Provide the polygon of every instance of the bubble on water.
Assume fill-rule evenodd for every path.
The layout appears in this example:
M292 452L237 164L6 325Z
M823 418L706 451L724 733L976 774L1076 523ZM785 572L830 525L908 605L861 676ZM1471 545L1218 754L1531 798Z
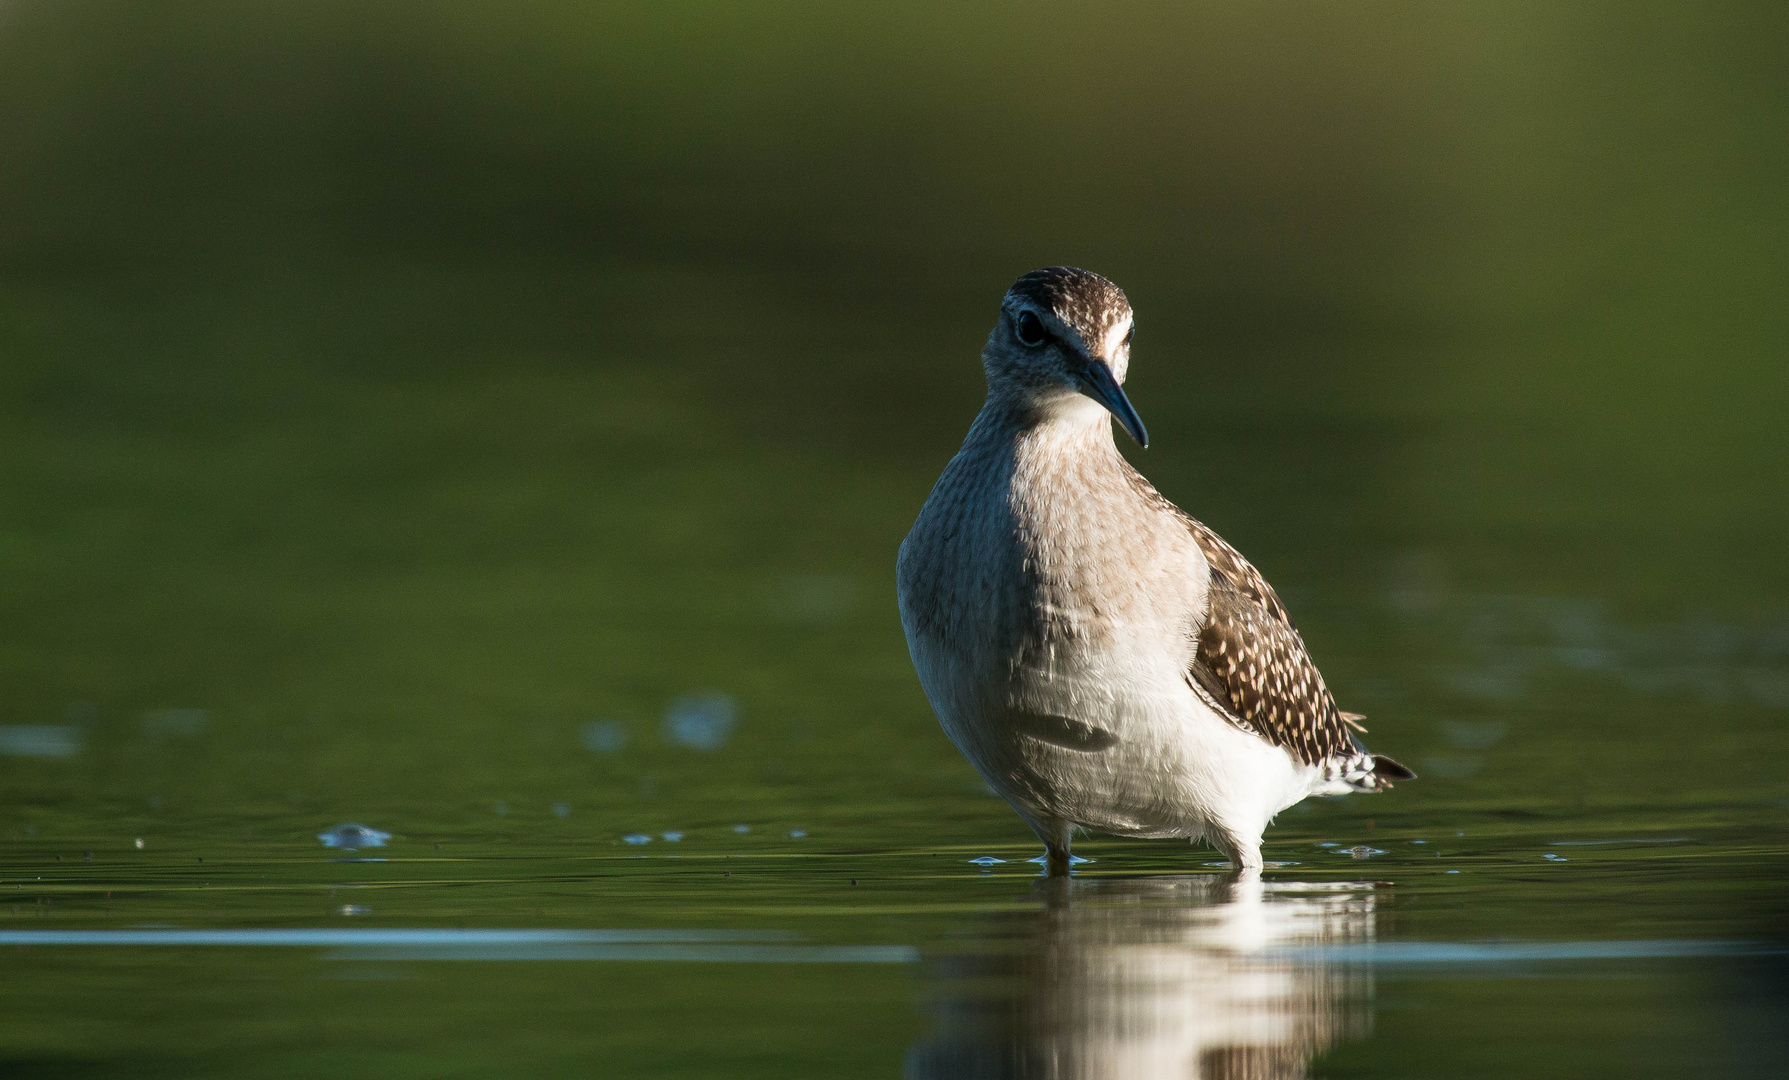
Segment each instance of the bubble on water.
M1421 839L1414 839L1410 841L1413 844L1427 844L1428 841Z
M684 838L684 833L677 831L669 831L661 834L661 838L668 842L679 842Z
M1541 856L1546 860L1556 862L1561 862L1570 861L1565 857L1550 853L1545 853Z
M369 914L371 910L369 907L353 904L342 904L338 910L341 915L346 916L356 916Z
M1355 859L1366 859L1387 853L1383 850L1363 845L1358 845L1353 847L1342 849L1342 853L1346 854Z
M749 833L751 830L751 826L744 824L737 824L731 829L734 833L743 835Z
M652 837L646 834L638 833L630 833L622 837L623 842L632 845L643 845L651 842Z
M725 745L737 723L738 709L733 697L717 692L703 692L678 698L670 706L664 719L663 732L666 739L676 744L702 750L715 750Z
M793 830L789 830L788 837L798 839L807 837L808 833L804 830L797 829Z
M353 849L384 846L391 838L391 834L362 824L349 822L339 825L318 834L317 838L327 847L334 848Z
M134 839L134 847L140 850L144 849L146 845L146 842L144 838L139 837Z
M582 745L590 751L600 753L611 753L619 751L625 746L628 739L628 731L623 723L613 720L591 721L582 725L580 736Z
M73 756L79 751L81 742L81 728L70 725L0 725L0 754L16 756L61 758Z
M1444 872L1447 874L1458 874L1462 872L1458 870L1448 870Z
M572 808L570 804L565 802L556 802L552 804L551 809L555 817L562 819L566 818L572 813Z
M1318 842L1316 846L1324 848L1335 848L1341 846L1336 842L1330 842L1327 841L1323 842Z
M1006 863L1006 860L989 856L983 856L966 860L971 864L982 866L989 866Z

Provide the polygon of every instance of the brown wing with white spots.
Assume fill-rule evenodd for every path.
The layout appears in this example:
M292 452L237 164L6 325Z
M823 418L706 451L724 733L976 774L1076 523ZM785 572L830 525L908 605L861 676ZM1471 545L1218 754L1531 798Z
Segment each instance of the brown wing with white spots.
M1199 632L1196 653L1188 673L1190 683L1235 724L1280 747L1305 764L1320 764L1360 790L1376 790L1415 775L1394 760L1365 751L1353 733L1363 716L1339 710L1280 600L1259 572L1217 534L1170 502L1133 469L1125 474L1138 495L1179 518L1187 527L1210 565L1207 611Z
M1207 527L1189 517L1185 519L1211 567L1208 606L1190 673L1194 681L1241 725L1310 765L1356 751L1351 715L1340 712L1277 595L1251 564Z

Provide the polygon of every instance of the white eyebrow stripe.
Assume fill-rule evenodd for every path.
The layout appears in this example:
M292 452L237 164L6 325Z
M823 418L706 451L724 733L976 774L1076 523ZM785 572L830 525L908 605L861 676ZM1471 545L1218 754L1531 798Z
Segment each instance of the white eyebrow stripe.
M1114 356L1116 351L1123 342L1133 323L1134 316L1127 316L1108 329L1102 352L1102 356L1109 359Z

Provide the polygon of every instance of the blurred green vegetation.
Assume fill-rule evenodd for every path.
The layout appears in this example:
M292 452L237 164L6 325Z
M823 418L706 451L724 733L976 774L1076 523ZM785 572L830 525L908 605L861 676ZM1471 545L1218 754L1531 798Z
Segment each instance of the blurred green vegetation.
M1291 594L1332 680L1410 678L1446 651L1427 634L1361 637L1362 616L1413 552L1455 592L1597 597L1623 619L1773 619L1784 613L1784 250L1778 8L1431 6L938 10L577 4L12 4L0 25L0 381L5 720L46 723L77 702L116 737L91 740L98 762L147 707L209 707L255 746L315 736L217 779L220 799L265 794L314 768L317 784L473 792L494 759L532 768L586 716L618 715L649 733L666 699L693 687L718 686L746 701L747 733L812 732L820 741L767 747L744 787L822 773L904 790L911 771L961 773L914 690L887 595L890 554L980 395L976 353L996 297L1014 274L1048 261L1088 264L1125 283L1142 315L1134 395L1162 439L1140 462L1163 489L1228 535ZM778 596L816 580L841 596L805 626ZM590 765L570 755L562 783L587 782ZM105 764L96 786L128 791Z

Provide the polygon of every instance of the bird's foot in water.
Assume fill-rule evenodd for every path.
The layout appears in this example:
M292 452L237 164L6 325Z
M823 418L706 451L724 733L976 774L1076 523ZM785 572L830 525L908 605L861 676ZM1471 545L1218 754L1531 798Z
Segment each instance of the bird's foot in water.
M1259 881L1264 866L1259 842L1232 836L1219 838L1213 843L1229 860L1233 877L1239 881Z

